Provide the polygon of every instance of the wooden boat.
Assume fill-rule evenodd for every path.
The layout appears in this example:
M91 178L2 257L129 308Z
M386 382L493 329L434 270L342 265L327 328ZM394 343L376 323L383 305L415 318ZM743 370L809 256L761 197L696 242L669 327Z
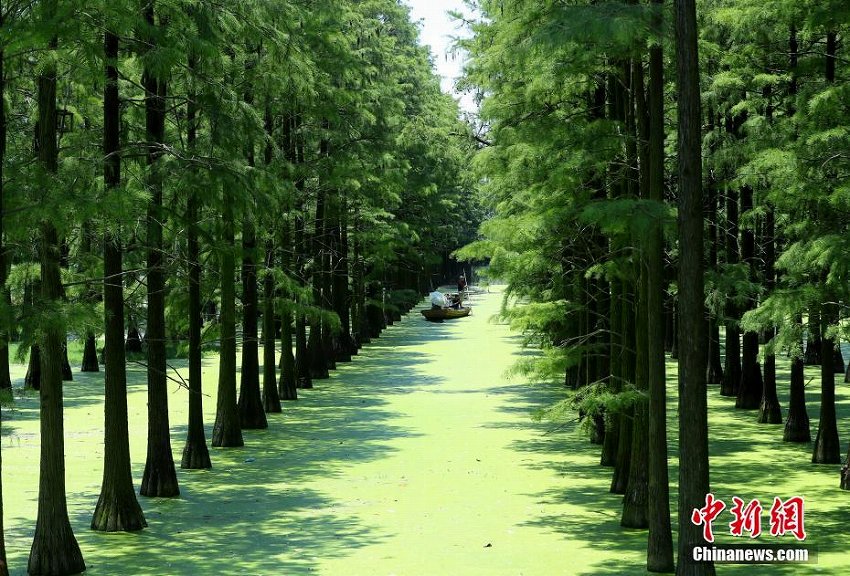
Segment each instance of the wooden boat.
M429 321L440 322L447 319L452 319L466 317L472 312L470 307L457 309L451 308L442 309L440 308L434 308L421 310L422 315Z

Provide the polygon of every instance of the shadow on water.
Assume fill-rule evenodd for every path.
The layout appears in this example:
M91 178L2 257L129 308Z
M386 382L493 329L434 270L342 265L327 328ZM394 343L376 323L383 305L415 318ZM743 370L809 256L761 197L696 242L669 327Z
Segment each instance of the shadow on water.
M784 498L801 494L807 498L806 519L809 535L807 546L829 557L829 567L797 564L747 565L718 564L718 574L735 575L741 574L788 575L826 573L843 573L847 562L836 558L845 548L846 519L843 511L846 493L837 489L839 466L811 465L811 444L791 444L782 441L782 426L757 424L757 411L734 410L734 399L721 398L714 387L709 389L710 409L710 446L712 490L728 504L734 494L746 499L759 498L764 506L763 530L768 530L768 510L774 495ZM514 441L511 445L523 467L553 471L565 480L564 485L528 495L541 504L572 505L579 507L576 513L556 515L540 512L529 517L525 524L556 532L568 542L599 551L599 559L591 569L576 574L597 574L626 575L643 573L647 532L620 528L622 497L608 492L612 469L599 466L600 446L590 444L577 420L560 424L541 423L541 433L532 438ZM677 478L678 473L676 431L677 394L674 367L668 364L668 427L670 463L669 471L674 540L676 536ZM506 411L532 409L566 397L561 386L537 387L518 385L494 389L493 393L511 394L516 399ZM817 427L819 392L811 387L806 390L813 437ZM779 369L780 395L783 411L787 411L787 370ZM840 397L838 404L839 430L845 430L848 410L846 398ZM760 542L772 544L797 543L772 537L763 535ZM743 542L724 533L719 542L739 544ZM715 530L728 531L728 527L715 524ZM533 459L525 456L530 452L539 457ZM490 426L501 427L504 423L496 422Z
M314 390L299 390L299 401L284 403L284 413L269 415L269 429L244 431L245 448L211 449L212 471L177 471L182 495L175 499L139 498L150 527L136 534L100 534L88 530L98 491L101 462L88 463L97 470L96 478L87 478L91 491L68 492L72 522L91 574L303 574L316 572L321 559L344 556L355 549L378 543L392 534L375 533L367 519L358 517L356 489L338 499L311 486L322 479L343 477L354 464L384 459L396 451L393 441L419 435L392 421L400 415L388 408L387 394L406 394L441 381L419 369L431 357L413 347L449 336L450 325L430 324L412 313L363 348L351 363L340 364L329 379L316 381ZM102 373L66 385L66 412L92 407L98 413L102 407ZM34 525L34 507L29 518L7 517L7 536L20 545L10 550L10 565L23 571ZM172 445L178 465L186 431L183 410L172 422ZM135 439L133 476L137 483L143 471L144 439ZM144 390L144 369L132 368L128 374L131 392ZM26 400L34 406L20 407L16 418L38 418L37 399ZM205 414L207 439L211 437L212 416ZM75 474L73 456L68 454L69 475ZM137 402L145 402L144 393L130 396ZM205 382L207 392L215 389L215 381ZM215 403L209 397L204 401L209 411ZM4 409L4 444L7 413ZM101 442L99 433L91 441ZM185 361L174 366L183 369Z

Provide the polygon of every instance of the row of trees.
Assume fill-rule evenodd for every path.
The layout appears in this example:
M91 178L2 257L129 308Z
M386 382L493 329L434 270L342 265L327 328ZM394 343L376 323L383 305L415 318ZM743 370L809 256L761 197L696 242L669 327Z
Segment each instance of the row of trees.
M649 528L647 568L663 573L674 568L667 483L665 349L679 360L679 574L714 573L710 563L694 564L689 550L703 538L690 520L691 510L701 507L709 487L706 383L719 385L719 394L735 398L736 408L757 411L758 422L780 424L784 416L777 397L776 353L791 356L790 400L783 439L794 443L811 441L804 395L803 364L821 365L821 414L811 456L814 463L837 464L841 458L835 410L835 374L844 370L839 347L847 292L848 78L838 53L850 19L847 3L723 0L684 1L591 1L557 5L501 0L480 2L483 19L474 24L466 82L483 93L482 118L487 137L476 159L494 217L483 224L482 239L459 251L462 257L491 257L491 274L509 281L508 294L526 304L503 311L546 355L523 368L545 376L559 375L577 393L549 411L554 418L576 406L590 425L591 440L602 445L601 463L614 469L611 491L624 494L622 526ZM850 488L845 467L840 487Z
M105 368L105 457L102 489L90 526L97 531L134 531L147 525L133 487L127 435L126 355L133 355L146 366L148 386L148 447L140 494L170 498L179 494L168 419L167 381L180 381L190 390L188 431L180 464L184 469L211 467L202 414L201 354L207 347L219 350L218 404L211 442L214 447L243 446L242 430L268 426L266 416L346 360L415 302L441 273L451 249L471 239L479 220L465 167L472 147L453 100L441 93L426 49L420 47L406 8L393 0L299 2L262 0L224 4L183 0L137 1L5 0L0 5L0 96L0 174L2 322L0 326L0 387L9 388L9 343L16 340L21 362L29 352L28 386L40 389L42 450L37 523L28 568L30 574L72 574L86 569L66 510L62 410L63 367L68 336L85 339L83 370L97 370L101 351ZM188 357L188 381L184 381L166 360L183 348ZM8 572L0 536L0 575Z

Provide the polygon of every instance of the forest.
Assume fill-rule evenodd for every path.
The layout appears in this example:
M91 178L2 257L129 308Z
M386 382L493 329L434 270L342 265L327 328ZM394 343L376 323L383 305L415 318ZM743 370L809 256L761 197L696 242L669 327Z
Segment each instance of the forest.
M836 382L850 381L839 343L847 340L848 256L848 130L850 87L843 44L850 21L850 5L840 1L801 2L746 0L575 2L496 1L479 3L482 15L465 45L472 55L464 82L482 95L480 126L485 144L475 159L489 216L481 227L483 238L459 251L463 257L490 258L490 275L507 280L509 296L527 304L506 309L505 314L545 356L519 368L544 377L558 377L575 392L547 410L548 418L572 418L577 410L585 420L590 441L601 445L601 465L613 467L611 492L623 494L622 527L648 529L646 569L665 573L673 568L667 439L678 436L678 574L714 574L711 562L695 562L688 551L703 540L702 527L690 517L705 505L710 483L706 394L730 398L726 410L750 411L752 420L775 427L776 440L805 445L795 458L834 469L834 489L849 489L846 437L841 443L836 416ZM666 431L665 353L675 361L678 377L677 429ZM820 381L819 417L812 437L805 395L811 380ZM811 379L804 377L805 366L816 367ZM790 399L780 406L777 389Z
M28 362L25 387L40 391L41 461L37 520L28 567L29 574L69 574L86 570L65 509L62 390L74 376L67 359L69 347L82 346L82 371L105 370L105 451L102 489L90 526L97 531L135 531L147 525L131 479L127 432L126 363L143 363L147 373L149 416L147 454L139 495L170 498L179 494L172 443L183 442L181 468L210 468L209 448L242 446L242 429L266 428L267 416L343 361L414 304L446 265L449 250L473 239L478 219L464 167L473 148L452 98L440 92L427 49L417 45L417 32L404 7L393 1L299 3L280 1L217 3L188 1L99 2L6 0L1 3L0 92L3 104L0 128L3 313L0 388L11 389L9 362ZM202 416L201 356L214 351L220 364L218 385L216 417L211 438L206 438ZM166 387L177 379L191 390L187 437L170 437ZM169 365L174 356L188 357L188 379L177 376ZM260 375L257 349L262 338L266 356ZM8 574L1 540L0 572ZM237 395L237 348L242 357ZM275 339L284 353L275 359Z
M520 356L510 373L534 383L557 383L559 397L533 415L555 425L577 421L621 505L618 525L645 534L645 570L684 575L714 575L715 565L691 553L709 540L717 428L709 419L721 409L765 426L777 443L793 445L794 466L829 471L835 493L850 489L849 453L839 383L849 382L848 267L850 260L850 76L843 44L850 22L850 4L843 0L577 0L573 1L467 0L474 17L454 14L472 33L456 45L468 58L458 88L474 95L478 111L463 115L456 99L445 93L407 5L397 0L252 0L217 3L200 0L1 0L0 15L0 386L3 422L30 398L38 400L38 497L26 572L33 575L72 575L88 569L66 501L66 479L78 465L66 459L65 398L85 373L101 373L97 418L104 422L101 490L87 521L94 532L139 532L148 527L146 500L181 498L182 470L213 470L225 449L249 446L315 386L353 361L433 290L474 267L481 279L504 288L496 321L507 323L531 354ZM141 477L133 478L127 383L139 376L146 391L146 451ZM7 565L0 481L0 576L24 567ZM186 391L185 422L172 422L173 387ZM204 402L214 397L214 421L205 420ZM210 361L216 363L216 382L201 377Z

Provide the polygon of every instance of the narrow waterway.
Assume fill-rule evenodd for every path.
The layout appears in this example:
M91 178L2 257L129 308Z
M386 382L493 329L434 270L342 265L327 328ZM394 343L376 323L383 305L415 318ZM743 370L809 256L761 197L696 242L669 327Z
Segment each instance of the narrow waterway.
M172 500L141 499L150 526L139 534L95 534L87 528L99 489L102 466L102 376L81 376L66 385L68 493L72 522L92 575L326 574L335 576L410 575L485 575L626 574L641 571L645 533L619 530L619 497L607 494L608 476L598 468L598 449L587 444L573 424L560 428L532 421L531 413L563 396L562 388L506 376L506 372L524 353L519 337L493 319L503 296L496 290L474 296L472 316L439 324L427 323L416 310L387 330L313 390L301 391L299 401L285 404L283 414L270 416L268 431L245 431L245 448L211 450L214 467L211 471L179 471L182 497ZM7 540L13 574L23 574L34 524L37 481L37 401L19 397L17 408L4 421L3 447ZM142 371L131 370L130 419L134 480L138 483L144 463L146 398ZM185 435L186 391L174 385L170 400L174 453L178 463ZM205 358L205 408L208 431L214 417L217 357Z

